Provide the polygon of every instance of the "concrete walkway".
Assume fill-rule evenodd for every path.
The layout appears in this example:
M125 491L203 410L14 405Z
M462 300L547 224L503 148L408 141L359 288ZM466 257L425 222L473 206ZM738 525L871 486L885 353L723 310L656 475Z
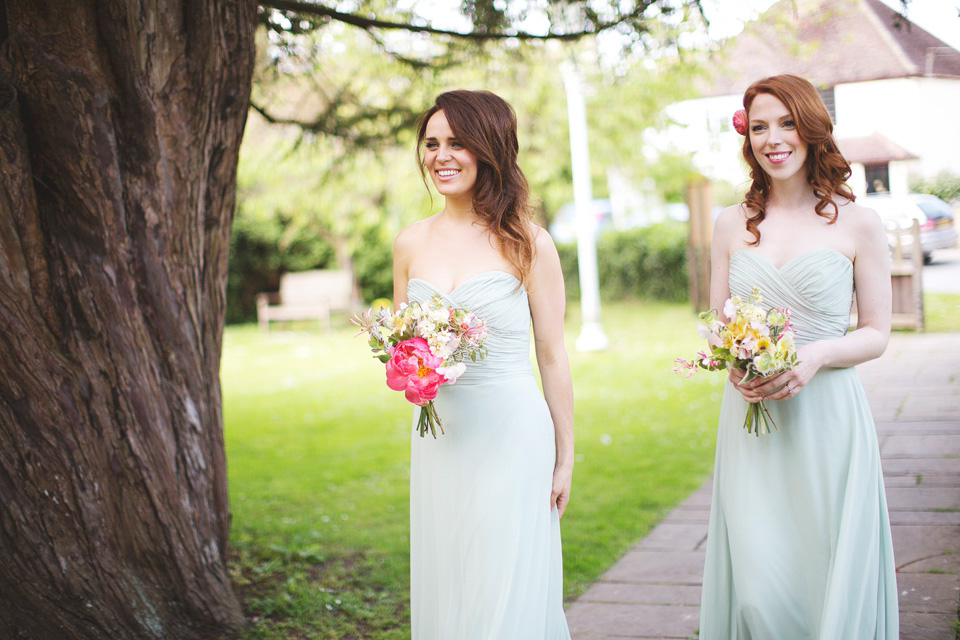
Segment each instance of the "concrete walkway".
M960 348L960 334L894 334L883 357L858 368L877 423L898 574L901 640L954 640L960 592ZM699 601L711 490L709 481L669 515L566 610L573 639L683 639L695 637L699 624Z

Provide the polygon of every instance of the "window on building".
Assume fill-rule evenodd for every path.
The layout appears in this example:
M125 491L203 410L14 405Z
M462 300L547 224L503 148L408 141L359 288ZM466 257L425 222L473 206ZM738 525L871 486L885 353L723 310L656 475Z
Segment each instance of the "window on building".
M831 88L818 90L819 93L830 115L832 122L836 125L836 115L835 104L834 87L829 87Z
M865 166L865 176L867 188L867 193L884 193L889 192L889 164L883 164L881 165L869 165Z

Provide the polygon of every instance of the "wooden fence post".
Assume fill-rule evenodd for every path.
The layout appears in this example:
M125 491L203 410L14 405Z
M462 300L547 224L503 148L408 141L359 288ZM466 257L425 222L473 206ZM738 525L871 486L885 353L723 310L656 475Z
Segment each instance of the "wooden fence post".
M924 331L924 312L922 279L923 257L919 237L919 222L913 219L910 229L903 229L894 224L888 228L892 246L891 265L892 310L891 323L892 328L910 328L920 331ZM910 246L910 255L904 255L903 246Z
M687 252L688 277L691 300L695 311L702 311L710 308L710 250L712 234L712 193L710 184L706 179L686 185L686 200L689 211L689 232Z

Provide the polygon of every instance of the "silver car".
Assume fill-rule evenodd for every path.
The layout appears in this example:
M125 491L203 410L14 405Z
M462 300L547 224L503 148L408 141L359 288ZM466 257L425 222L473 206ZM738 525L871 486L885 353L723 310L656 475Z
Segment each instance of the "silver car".
M914 219L918 220L920 228L920 244L925 264L930 264L934 250L954 247L957 243L958 235L951 206L936 196L924 194L909 194L901 196L893 196L886 194L869 194L857 199L862 205L874 209L888 227L895 226L908 229ZM910 248L904 235L901 240L903 253L908 254Z

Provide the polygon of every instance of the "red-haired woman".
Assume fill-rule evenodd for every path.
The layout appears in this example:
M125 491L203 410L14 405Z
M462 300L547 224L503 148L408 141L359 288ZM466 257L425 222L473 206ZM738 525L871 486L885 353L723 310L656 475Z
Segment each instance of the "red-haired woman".
M443 210L401 231L394 248L394 302L423 301L440 292L450 304L467 308L486 321L488 357L470 366L456 384L442 387L434 403L446 433L435 439L413 435L411 462L411 611L413 640L566 640L570 638L562 606L562 568L559 522L569 499L573 462L573 393L563 337L564 287L557 251L548 234L530 222L527 182L517 162L518 146L515 113L505 101L488 91L457 91L443 93L422 117L418 129L418 154L422 174L428 175L444 200ZM531 316L543 395L533 374L529 354Z
M746 299L754 285L760 287L765 305L790 308L801 364L793 371L744 383L742 371L731 371L721 408L701 610L700 640L784 640L788 639L895 640L898 636L897 590L890 529L874 423L854 366L883 354L889 337L891 296L888 246L882 224L874 211L859 206L845 182L851 171L833 139L831 119L815 88L801 77L782 75L761 80L748 87L743 100L746 116L743 152L753 181L742 204L725 209L716 221L712 251L711 305L720 310L731 294ZM759 437L749 436L742 427L747 405L763 399L780 431ZM857 330L847 332L854 288L858 310Z

